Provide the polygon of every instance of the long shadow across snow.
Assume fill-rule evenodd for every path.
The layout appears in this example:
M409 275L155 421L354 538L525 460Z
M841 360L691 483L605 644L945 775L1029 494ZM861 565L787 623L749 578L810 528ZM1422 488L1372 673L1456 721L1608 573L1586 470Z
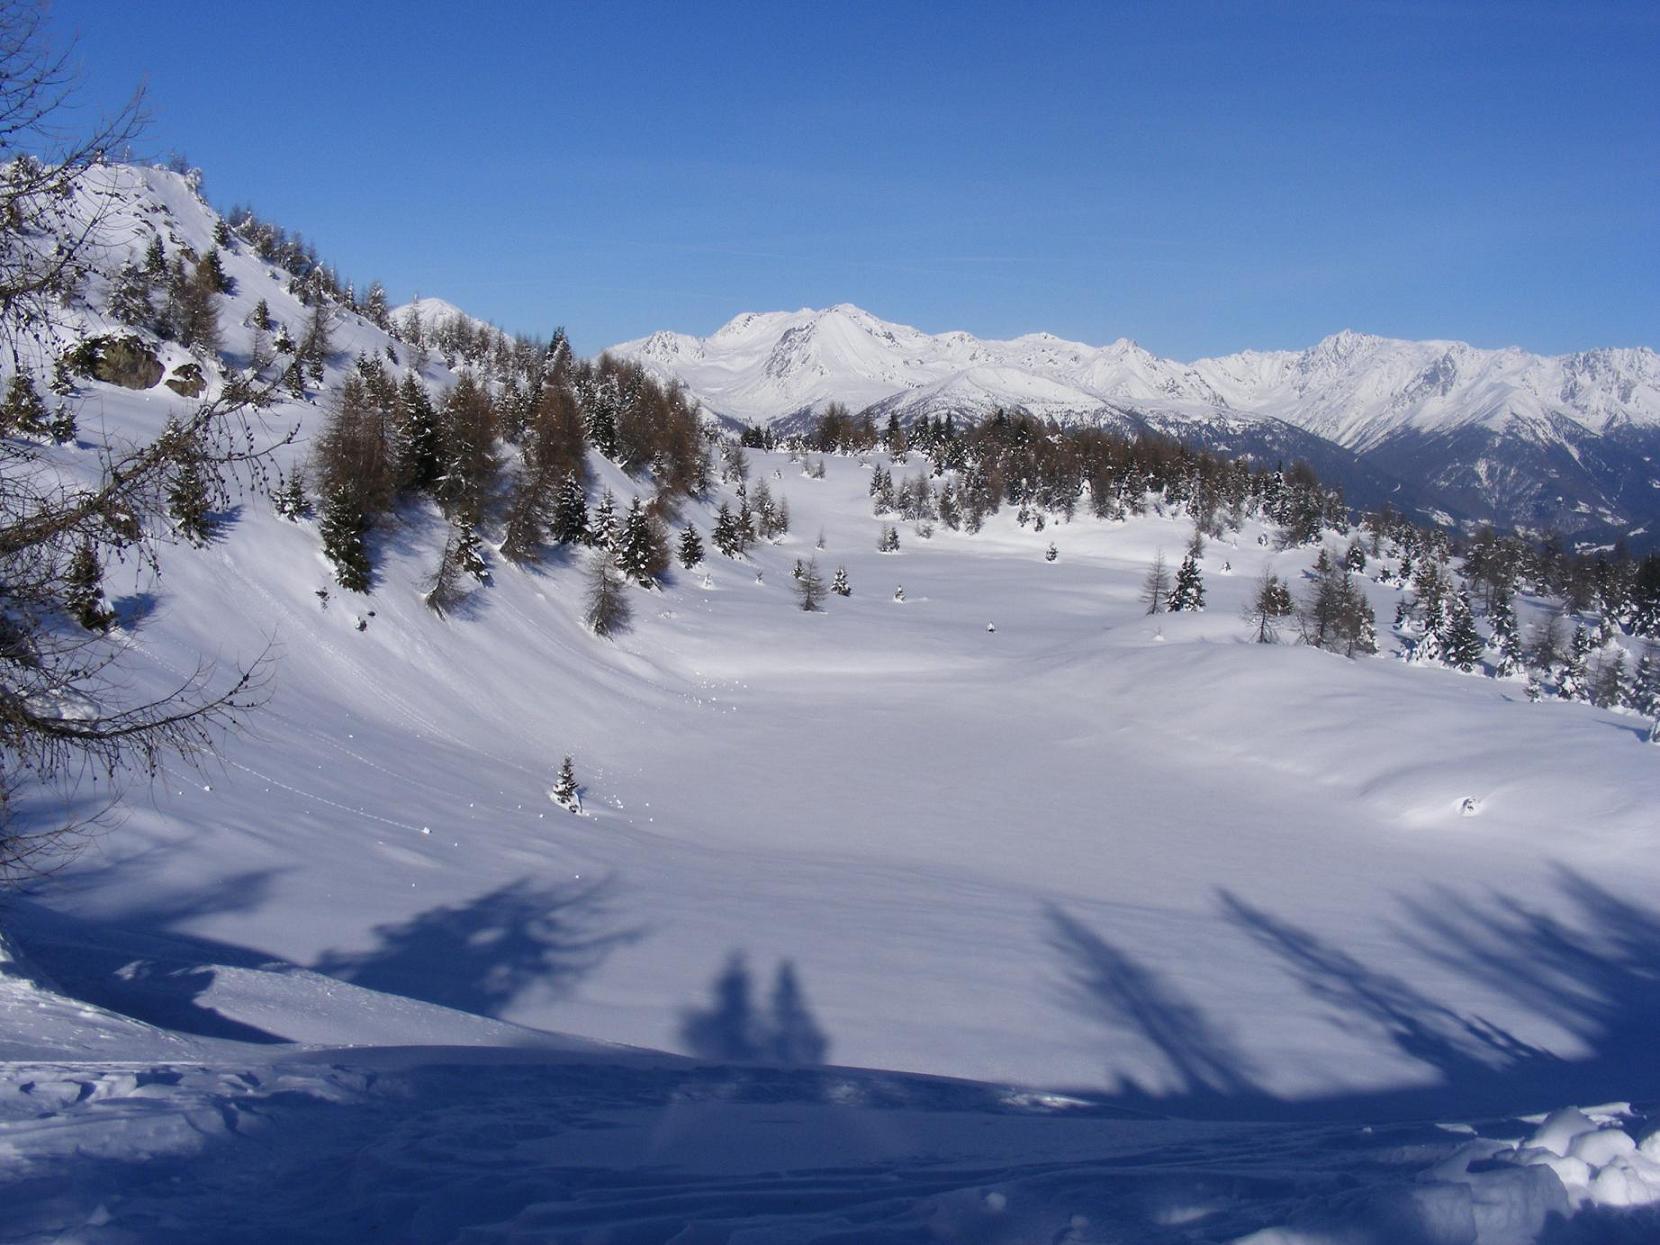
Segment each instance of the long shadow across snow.
M557 996L567 992L615 949L643 936L639 928L613 928L611 918L610 886L606 881L548 886L521 879L462 903L432 908L405 921L375 928L378 946L362 951L324 953L312 967L317 971L361 986L497 1018L525 991L535 986Z
M162 1028L193 1035L274 1044L287 1039L224 1015L200 1000L213 984L218 967L270 968L274 958L242 947L178 932L178 927L189 920L251 910L263 900L278 870L255 870L236 875L199 894L157 900L107 920L75 918L28 900L9 905L8 920L33 965L69 994L100 1007Z
M1049 943L1062 955L1074 1007L1108 1027L1137 1034L1158 1052L1182 1084L1180 1090L1155 1095L1129 1080L1116 1099L1139 1109L1192 1118L1293 1121L1364 1120L1378 1121L1509 1115L1577 1103L1660 1100L1660 1063L1653 1056L1660 1027L1660 915L1633 904L1565 868L1556 881L1573 917L1566 921L1494 894L1476 900L1448 891L1403 906L1402 942L1459 976L1573 1032L1584 1052L1565 1058L1447 1000L1434 999L1400 975L1369 965L1339 945L1224 890L1218 896L1221 915L1280 965L1309 996L1347 1024L1367 1026L1434 1075L1428 1084L1291 1099L1267 1092L1232 1038L1164 976L1059 909L1048 909Z

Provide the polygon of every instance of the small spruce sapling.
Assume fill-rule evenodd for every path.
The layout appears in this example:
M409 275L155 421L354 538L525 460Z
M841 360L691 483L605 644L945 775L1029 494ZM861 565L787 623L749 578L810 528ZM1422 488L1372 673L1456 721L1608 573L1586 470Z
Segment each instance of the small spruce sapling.
M574 813L581 813L581 798L580 789L574 771L573 759L568 754L563 759L551 797L556 804Z

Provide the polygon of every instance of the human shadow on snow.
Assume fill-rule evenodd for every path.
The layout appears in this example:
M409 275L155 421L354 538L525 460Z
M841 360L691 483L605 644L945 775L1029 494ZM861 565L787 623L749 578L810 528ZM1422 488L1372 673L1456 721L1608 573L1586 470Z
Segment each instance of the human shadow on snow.
M1512 1032L1451 1000L1433 998L1403 977L1368 964L1335 943L1224 890L1217 896L1221 914L1347 1027L1366 1026L1434 1075L1426 1084L1290 1099L1268 1092L1231 1036L1167 978L1056 907L1047 910L1048 938L1067 968L1069 997L1077 1010L1116 1030L1133 1032L1158 1052L1181 1086L1158 1094L1124 1079L1116 1101L1162 1114L1220 1119L1325 1120L1400 1120L1492 1116L1607 1100L1644 1101L1660 1098L1660 1067L1653 1058L1654 1036L1660 1029L1660 915L1626 901L1571 870L1560 869L1555 882L1572 919L1555 917L1501 895L1475 898L1443 888L1425 900L1404 901L1400 939L1420 955L1574 1034L1580 1049L1564 1055Z
M641 938L642 929L613 927L610 883L606 881L540 886L527 877L458 904L435 907L401 922L375 927L378 945L368 950L325 952L312 969L364 987L497 1018L533 986L556 996L567 992L617 948Z
M768 1004L764 1010L756 1006L751 976L742 953L735 951L712 983L709 1004L700 1008L685 1009L679 1031L683 1048L696 1058L721 1062L760 1062L791 1066L822 1065L828 1061L829 1041L811 1014L793 962L786 959L779 962Z

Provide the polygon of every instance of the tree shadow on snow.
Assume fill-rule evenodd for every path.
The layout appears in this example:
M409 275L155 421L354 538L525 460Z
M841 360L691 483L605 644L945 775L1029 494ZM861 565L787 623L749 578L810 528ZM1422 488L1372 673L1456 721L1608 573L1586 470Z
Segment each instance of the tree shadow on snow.
M177 927L189 920L251 910L261 903L279 870L258 870L236 875L203 894L159 900L104 921L70 916L26 899L7 906L7 926L27 955L29 963L61 991L88 1003L161 1028L194 1035L259 1043L283 1042L285 1038L221 1014L200 999L214 983L220 967L268 969L283 963L241 947L179 932Z
M1566 868L1556 878L1572 919L1554 917L1502 896L1474 899L1444 888L1426 900L1403 902L1402 943L1463 979L1511 1001L1517 1010L1545 1017L1573 1034L1582 1050L1564 1057L1448 1000L1433 998L1404 977L1370 965L1331 941L1223 890L1218 900L1223 918L1244 934L1343 1026L1372 1032L1433 1074L1428 1083L1289 1100L1266 1091L1230 1037L1171 981L1059 909L1048 909L1049 941L1063 958L1074 1008L1118 1032L1133 1032L1160 1055L1181 1088L1157 1095L1126 1079L1117 1100L1163 1114L1209 1118L1293 1120L1404 1120L1507 1115L1577 1103L1660 1099L1660 1064L1652 1057L1660 1024L1660 915L1624 900Z
M539 886L523 879L459 904L436 907L407 920L375 928L379 944L369 951L327 952L312 966L315 970L361 986L496 1018L532 986L555 995L566 993L616 949L643 936L640 928L610 929L610 884L604 881L560 886Z

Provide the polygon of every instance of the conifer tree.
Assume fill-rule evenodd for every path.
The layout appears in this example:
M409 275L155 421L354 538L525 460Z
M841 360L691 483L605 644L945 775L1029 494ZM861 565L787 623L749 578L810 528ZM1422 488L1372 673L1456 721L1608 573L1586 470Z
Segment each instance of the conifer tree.
M1367 563L1366 553L1358 537L1351 539L1345 555L1344 564L1346 569L1352 572L1360 573L1365 571Z
M1489 617L1492 628L1490 645L1499 654L1495 669L1495 677L1508 678L1519 672L1525 663L1510 591L1501 585L1495 595Z
M1551 617L1539 624L1533 629L1527 655L1529 667L1547 679L1553 678L1556 664L1562 661L1565 650L1561 624L1559 618Z
M202 258L198 266L198 277L206 288L215 294L230 294L233 289L233 284L224 270L218 247L212 247Z
M353 491L343 484L332 489L324 498L319 521L319 529L325 555L334 567L338 585L351 591L365 593L369 590L372 574L365 538L367 520Z
M113 286L109 304L109 313L122 323L132 327L151 328L156 321L156 311L153 301L153 281L138 265L129 262L123 266Z
M58 404L48 423L47 432L52 441L59 445L69 445L75 443L78 433L77 417L74 410L67 402Z
M574 771L574 764L571 756L566 755L563 759L552 794L553 801L571 812L579 812L581 807L580 791Z
M1623 708L1628 705L1631 692L1624 650L1615 646L1611 652L1605 652L1598 660L1592 681L1592 699L1599 707L1613 709Z
M1559 694L1567 699L1587 699L1589 695L1587 661L1590 650L1590 638L1583 625L1576 625L1571 639L1565 667L1558 685Z
M632 619L632 609L626 595L626 585L616 571L609 553L603 549L595 549L590 559L588 571L586 622L597 636L610 637L625 629Z
M489 581L489 571L482 543L471 520L464 516L457 516L454 525L456 560L460 570L482 584Z
M8 386L4 400L0 404L0 435L42 436L48 432L49 418L47 409L31 377L21 370L13 374Z
M625 576L643 587L652 587L668 563L667 551L658 527L647 513L640 499L636 497L632 501L630 509L615 543L616 564Z
M735 515L733 527L739 553L744 553L756 538L755 514L750 501L746 485L740 483L736 490L739 505Z
M1257 643L1274 643L1278 638L1277 621L1295 613L1295 604L1287 585L1273 573L1266 573L1245 611L1245 618L1252 625Z
M376 280L372 282L365 295L363 314L372 324L384 331L390 329L390 318L386 292L381 283Z
M448 529L437 567L423 597L425 604L440 616L449 614L462 604L467 596L460 550L459 522L452 522Z
M815 559L811 559L803 566L795 581L795 588L801 609L806 612L818 611L821 607L824 593L824 584Z
M831 591L845 598L851 596L851 589L848 582L845 566L839 565L836 571L831 584Z
M178 534L192 544L201 545L209 539L216 526L212 513L213 495L201 447L191 442L175 420L170 420L162 436L178 440L176 467L168 483L167 494L168 513Z
M879 537L877 548L879 552L891 553L900 551L900 540L896 527L889 525L885 525Z
M1174 586L1169 596L1168 607L1171 612L1202 611L1204 607L1204 593L1202 579L1194 556L1190 551L1184 558L1176 574Z
M1479 664L1485 647L1477 631L1469 599L1465 593L1459 592L1451 596L1448 607L1448 618L1442 637L1442 656L1446 663L1463 672L1472 672Z
M726 557L737 557L741 549L741 544L737 529L736 519L727 503L722 502L718 509L711 536L712 541L716 549Z
M682 532L677 551L678 559L682 567L689 570L702 561L704 557L704 547L693 522L688 521Z
M1052 563L1056 561L1058 557L1058 547L1051 541L1045 552L1045 560Z
M1170 576L1162 551L1158 551L1143 581L1140 597L1141 601L1147 606L1146 613L1150 615L1160 612L1164 609L1170 589Z
M1643 716L1651 718L1660 717L1660 654L1652 643L1645 646L1633 676L1629 693L1631 707Z
M589 525L590 543L601 550L610 550L614 548L618 534L615 497L607 487L593 512Z
M296 522L305 514L309 507L305 492L303 474L297 467L290 472L273 494L273 508L280 517Z
M71 560L67 575L66 607L79 624L88 631L106 632L117 617L104 603L102 570L95 548L88 542L80 544Z
M585 543L590 539L589 520L585 494L577 475L574 471L565 476L561 484L555 506L552 524L552 537L561 544Z

